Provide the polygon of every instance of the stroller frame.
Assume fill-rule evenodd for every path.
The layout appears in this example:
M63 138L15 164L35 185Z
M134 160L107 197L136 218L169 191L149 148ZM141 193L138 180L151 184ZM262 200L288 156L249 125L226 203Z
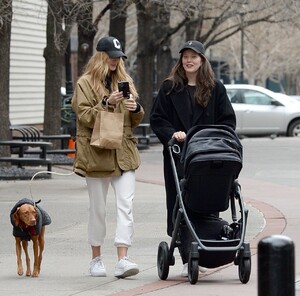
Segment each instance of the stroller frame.
M251 270L251 254L249 242L245 242L246 225L248 216L248 210L245 208L243 198L241 192L241 187L237 179L233 181L231 192L229 198L231 212L232 224L241 226L240 233L240 239L214 240L200 239L197 234L188 216L183 199L181 191L182 184L179 179L173 154L180 154L181 150L175 139L171 139L168 144L168 146L175 183L177 195L175 208L178 208L176 217L174 223L174 227L171 240L169 247L167 242L163 241L159 244L158 248L157 261L158 275L160 279L165 280L167 279L169 272L169 267L175 265L175 261L174 252L175 248L181 246L181 242L179 238L179 232L182 219L184 219L186 225L192 237L192 240L188 263L188 278L190 283L194 284L198 281L199 271L199 253L201 250L209 252L235 252L234 264L238 266L238 273L240 281L245 284L249 281ZM238 222L238 218L236 212L236 200L237 200L241 214L240 223Z

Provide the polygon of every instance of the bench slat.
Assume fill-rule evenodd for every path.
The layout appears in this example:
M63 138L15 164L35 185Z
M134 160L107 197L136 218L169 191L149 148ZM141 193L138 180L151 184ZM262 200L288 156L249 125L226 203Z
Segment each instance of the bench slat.
M7 140L0 140L0 145L17 146L23 146L40 147L45 147L52 146L52 143L48 142L40 141L30 142L32 141L25 141Z
M47 150L47 154L63 154L76 153L76 150L74 149L55 149L53 150ZM26 154L40 154L41 152L41 150L27 150L23 153Z
M10 157L0 157L0 161L3 162L10 162L11 164L18 165L20 168L22 165L37 166L42 165L46 165L48 170L48 171L52 171L52 162L50 159L36 158Z

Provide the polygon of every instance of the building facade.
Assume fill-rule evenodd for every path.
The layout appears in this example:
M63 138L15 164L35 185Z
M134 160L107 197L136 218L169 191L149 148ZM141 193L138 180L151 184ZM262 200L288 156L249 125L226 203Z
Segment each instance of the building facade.
M45 61L43 55L44 48L46 47L46 32L47 10L47 2L43 0L38 1L34 0L13 0L13 17L11 35L10 64L10 120L11 124L43 124L44 110L45 69Z

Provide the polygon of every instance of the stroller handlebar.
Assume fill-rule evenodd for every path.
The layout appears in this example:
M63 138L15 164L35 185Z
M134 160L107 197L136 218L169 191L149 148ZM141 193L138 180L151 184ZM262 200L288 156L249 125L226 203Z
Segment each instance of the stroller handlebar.
M178 143L179 143L175 138L171 138L168 143L168 146L171 151L175 154L180 154L181 152L181 148Z
M177 143L177 141L173 136L168 142L168 146L170 147Z

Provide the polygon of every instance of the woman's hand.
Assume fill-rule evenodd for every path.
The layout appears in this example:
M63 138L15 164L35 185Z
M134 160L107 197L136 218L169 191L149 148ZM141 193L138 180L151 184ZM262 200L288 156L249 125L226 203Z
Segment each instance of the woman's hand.
M115 105L124 99L122 90L121 92L117 91L113 91L109 96L106 101L107 102L111 105Z
M181 131L177 131L179 132L175 132L172 137L176 139L176 141L181 142L183 142L186 138L186 133Z
M133 98L131 94L130 97L131 98L125 99L124 100L124 106L126 110L133 112L137 109L137 103Z

